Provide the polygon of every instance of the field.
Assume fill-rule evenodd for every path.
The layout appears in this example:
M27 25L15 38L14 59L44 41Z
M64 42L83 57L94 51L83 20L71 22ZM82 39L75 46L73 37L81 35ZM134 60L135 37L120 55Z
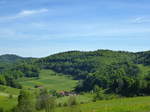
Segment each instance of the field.
M17 89L5 86L1 86L0 84L0 108L3 108L5 110L9 110L14 107L17 103L17 96L19 92L19 90Z
M118 99L108 100L93 102L85 104L80 104L78 108L79 108L83 111L81 112L150 112L150 97L135 97L133 98L124 98ZM65 112L66 109L67 111L67 108L59 108L58 107L57 112Z
M127 98L123 98L110 100L106 100L94 102L91 102L91 100L90 95L86 94L87 95L83 95L77 96L77 98L78 102L82 101L86 103L85 104L81 104L77 107L79 108L83 111L81 112L149 112L150 110L150 97L141 97ZM6 110L8 110L15 106L17 103L17 99L16 97L10 98L8 93L4 94L5 93L1 93L0 96L0 107L2 107ZM67 112L68 108L64 107L57 107L56 112ZM63 97L58 99L57 98L57 102L59 102L63 103L67 101L68 97ZM43 110L42 112L44 112Z
M17 103L17 98L16 97L12 98L7 97L9 96L4 96L4 93L3 96L1 93L0 95L0 108L3 108L5 110L9 110L13 108Z
M29 88L34 88L35 86L39 86L44 87L50 90L53 89L57 90L58 91L66 90L67 91L71 90L76 86L77 82L76 80L72 80L71 77L62 75L54 72L50 70L41 70L40 73L40 77L38 78L25 78L19 79L19 83L22 83L20 84L24 86L22 87Z
M110 100L105 100L94 102L92 102L92 97L93 95L89 93L84 93L86 94L78 95L76 96L77 100L78 104L79 102L78 109L79 107L82 111L83 112L150 112L150 97L148 96L143 97L125 98L121 98ZM37 85L45 87L50 90L50 89L54 89L58 91L64 90L68 90L68 91L73 89L77 83L77 81L71 79L71 77L62 75L54 72L50 70L41 70L39 78L23 78L19 80L19 84L20 82L22 84L24 88L29 88L34 90L35 86ZM14 107L17 103L17 96L19 92L19 89L17 89L5 86L0 86L0 107L4 108L4 110L8 110ZM65 97L61 97L56 100L57 104L61 103L62 104L66 103L69 97L67 96ZM56 112L71 112L65 107L57 107L56 110ZM144 68L145 70L146 71L147 69L148 68ZM140 67L144 67L142 66L140 65ZM146 74L146 72L145 73L142 74ZM9 96L13 95L12 96L12 97Z
M44 87L48 89L49 90L54 89L58 91L64 90L69 91L71 90L76 86L77 82L76 80L72 80L71 77L67 76L64 76L60 74L54 72L50 70L41 70L40 73L40 77L38 78L25 78L19 79L19 81L17 82L21 83L21 86L22 84L24 88L29 89L27 88L34 89L36 85ZM5 108L3 109L8 110L15 106L17 103L17 96L19 92L19 89L17 89L5 86L0 85L0 107ZM13 97L14 98L9 98L10 96L11 94ZM63 101L65 101L66 98L65 97Z

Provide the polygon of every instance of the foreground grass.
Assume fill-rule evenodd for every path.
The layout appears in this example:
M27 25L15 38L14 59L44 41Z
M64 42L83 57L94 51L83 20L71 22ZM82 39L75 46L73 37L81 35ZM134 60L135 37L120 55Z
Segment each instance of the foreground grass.
M16 97L10 98L8 97L10 96L5 95L7 96L5 96L1 94L0 95L0 108L2 108L6 111L8 111L13 108L13 107L17 105L17 98Z
M83 111L81 112L150 112L150 96L129 98L121 98L110 100L106 100L94 102L92 102L92 95L90 94L83 94L85 95L81 95L77 96L77 100L79 103L84 102L84 104L80 104L77 108L79 108ZM9 93L0 92L0 107L4 108L4 110L9 110L14 107L17 103L17 97L9 98ZM57 107L56 110L56 112L70 112L67 107ZM68 97L57 98L57 103L63 103L67 102L68 98ZM9 87L5 90L11 90L14 88L9 88ZM15 93L17 93L16 91ZM42 112L44 112L43 110Z
M81 95L77 95L76 97L77 103L87 103L92 102L93 96L93 95L89 93L85 93ZM64 96L66 97L61 97L56 99L58 105L60 102L62 104L67 103L68 100L70 96Z
M67 76L61 75L50 70L41 70L40 73L40 77L38 78L25 78L19 79L19 84L20 82L22 86L23 85L26 88L34 88L35 84L36 85L42 86L50 90L54 89L55 90L60 91L64 90L68 91L73 89L76 86L77 82L76 80L72 80L71 77Z
M78 108L79 108L83 111L81 112L150 112L150 97L136 97L134 98L124 98L118 99L108 100L93 102L85 104L80 104ZM57 108L57 112L67 112L67 108Z
M123 98L110 100L106 100L94 102L92 102L92 96L93 95L85 93L87 94L79 95L77 96L77 100L79 103L83 103L85 104L81 104L76 108L80 108L82 111L83 112L150 112L150 97L141 97L127 98ZM50 90L53 89L58 90L56 91L67 90L72 90L76 85L77 81L73 80L70 78L66 76L62 76L52 71L48 70L42 70L40 73L40 78L33 78L27 79L29 78L23 78L20 80L18 81L26 88L31 88L33 89L35 85L41 85L45 87ZM19 89L17 89L5 86L0 86L0 107L4 108L4 110L9 110L14 107L17 103L17 96L19 92ZM57 103L59 103L63 104L67 102L68 98L69 97L62 97L57 99ZM65 107L57 107L56 110L56 112L71 112ZM13 98L8 97L13 94ZM143 74L146 74L148 72L143 72ZM146 70L148 69L146 68L145 68ZM142 67L144 66L139 66Z
M10 95L10 94L13 95L18 95L19 93L19 89L14 88L2 85L0 85L0 94L4 94L3 93Z

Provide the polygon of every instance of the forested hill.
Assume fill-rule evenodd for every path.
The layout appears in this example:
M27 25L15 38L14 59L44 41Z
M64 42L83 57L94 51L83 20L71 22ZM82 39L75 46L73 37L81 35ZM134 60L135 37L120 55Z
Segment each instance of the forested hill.
M1 55L0 58L0 63L12 63L23 59L25 59L19 56L10 54L5 54L7 55Z
M94 89L95 85L97 85L105 89L110 93L110 92L123 95L126 96L131 96L145 94L150 94L150 63L150 51L133 53L133 52L114 51L108 50L96 50L98 51L88 52L73 51L61 53L49 56L48 57L39 59L36 63L37 64L42 68L47 69L51 69L57 72L59 72L65 74L71 75L76 79L82 79L82 80L78 85L75 90L79 92L82 91L90 91Z
M7 54L3 55L0 55L0 64L3 63L10 63L8 64L15 63L21 61L27 61L35 59L36 58L27 57L23 57L13 54Z
M39 75L39 70L42 69L50 69L55 71L56 72L62 73L67 75L71 75L75 78L73 79L81 80L77 87L76 86L75 91L79 92L84 91L89 91L93 90L95 86L97 86L102 87L102 88L107 90L108 93L113 93L120 94L124 96L130 96L146 94L150 94L150 51L140 52L135 53L131 52L116 51L106 50L99 50L95 51L84 52L78 51L72 51L55 54L47 57L36 59L23 59L23 62L21 57L14 56L10 57L6 55L6 57L0 58L6 61L4 62L12 62L15 60L22 60L16 64L8 70L3 69L3 68L7 68L7 66L0 67L3 72L1 73L4 77L7 82L8 76L10 77L13 72L14 76L12 77L17 79L21 77L38 77ZM14 87L16 86L12 85L10 85ZM11 84L6 84L9 85Z
M61 72L65 74L69 74L74 76L78 78L84 78L85 74L92 73L102 69L103 68L108 65L111 65L115 63L122 63L127 62L131 63L136 64L150 65L150 51L134 53L130 52L115 51L107 50L96 50L98 51L88 52L73 51L61 53L49 56L45 58L39 59L38 62L44 68L48 69L52 69L58 72Z

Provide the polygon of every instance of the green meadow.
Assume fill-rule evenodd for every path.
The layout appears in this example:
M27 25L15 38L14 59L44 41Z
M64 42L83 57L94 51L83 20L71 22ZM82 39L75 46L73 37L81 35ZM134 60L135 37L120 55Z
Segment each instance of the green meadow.
M12 87L2 86L0 84L0 108L3 108L5 110L9 110L13 108L17 103L17 98L19 91L19 89L11 88Z
M78 109L79 107L82 111L83 112L149 112L150 110L150 97L148 96L141 97L127 98L120 98L109 100L103 100L94 102L92 101L93 95L90 93L83 93L85 94L77 95L76 97L78 104L79 102ZM69 91L73 89L76 86L77 82L77 81L72 79L71 77L59 74L54 72L50 70L41 70L40 73L40 77L38 78L25 78L19 79L19 83L21 83L22 84L24 88L29 89L29 88L34 90L35 86L37 85L45 87L50 90L53 89L54 89L58 91L64 90ZM0 86L0 107L4 108L4 110L8 111L12 108L17 104L17 98L19 91L19 89L17 89L5 86ZM63 97L61 97L56 99L57 104L61 103L62 105L66 103L67 103L69 97L67 96ZM56 108L56 112L67 112L69 108L61 106L63 107L58 107ZM139 66L144 68L146 72L147 68L145 68L141 65L139 65ZM9 96L12 95L12 97Z
M77 81L72 79L72 78L66 75L59 74L54 72L50 70L41 70L40 72L40 76L37 78L25 78L19 79L19 83L22 85L23 85L24 88L35 88L35 86L40 86L46 88L50 90L54 90L61 91L63 90L68 91L72 90L76 85L77 83Z
M136 97L132 98L122 98L110 100L105 100L94 102L87 103L83 104L81 104L77 107L79 108L83 111L81 112L150 112L150 97ZM57 112L64 112L68 109L66 108L57 108Z
M89 99L88 101L83 104L78 105L82 112L149 112L150 110L150 97L135 97L133 98L122 98L110 100L101 100L103 101L92 102L90 98ZM16 97L12 98L9 98L9 96L2 94L0 94L0 107L2 107L6 110L8 110L15 106L17 103L17 99ZM56 112L65 112L69 109L65 107L57 107L56 110ZM87 96L81 95L82 96L77 96L77 100L79 101L83 101L87 100ZM68 98L66 97L65 97L58 99L57 102L61 101L62 103L67 101ZM43 110L42 112L44 112Z

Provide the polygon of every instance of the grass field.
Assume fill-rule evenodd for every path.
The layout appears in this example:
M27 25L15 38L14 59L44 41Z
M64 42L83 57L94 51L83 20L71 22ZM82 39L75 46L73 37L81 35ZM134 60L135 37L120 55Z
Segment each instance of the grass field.
M77 95L76 98L78 103L82 103L80 102L84 103L87 103L92 101L93 97L93 95L89 93L85 93L82 95ZM70 96L64 96L66 97L61 97L56 100L58 104L59 103L63 103L62 104L68 101L68 100Z
M0 85L0 108L2 108L7 111L8 110L12 109L17 103L17 96L19 92L19 89L17 89L5 86ZM9 96L12 95L12 98Z
M32 89L36 86L34 85L39 85L44 87L50 90L53 89L58 90L56 91L66 90L68 91L73 89L76 86L77 82L76 80L72 80L71 77L67 76L64 76L54 72L50 70L41 70L40 73L40 77L38 78L25 78L19 79L19 81L18 82L22 84L24 88L32 88ZM12 88L7 86L4 86L0 85L0 107L4 108L4 110L8 110L14 107L17 103L17 96L19 93L19 89ZM13 98L9 98L10 95L13 95ZM64 99L66 99L65 97Z
M150 97L137 97L133 98L126 98L118 99L108 100L93 102L85 104L82 104L78 106L82 111L83 112L150 112ZM67 108L57 108L57 112L67 112Z
M40 75L40 77L38 78L25 78L19 79L19 84L20 82L22 86L23 85L26 88L33 88L36 86L34 85L42 86L50 90L50 89L54 89L58 91L65 90L71 90L76 86L77 82L76 80L72 80L71 77L67 76L61 75L50 70L41 70Z
M0 93L12 94L13 95L18 95L19 91L19 89L13 88L6 86L0 85Z
M82 111L83 112L150 112L150 97L141 97L127 98L123 98L110 100L106 100L94 102L91 102L90 95L89 97L87 93L86 95L81 96L83 95L77 96L77 98L78 102L82 101L87 103L83 104L81 104L76 108L80 108ZM8 110L15 106L17 103L17 99L16 97L12 98L9 98L8 94L3 94L5 93L1 94L0 95L0 107L2 107L6 110ZM57 107L56 110L56 112L71 112L66 110L68 110L68 108L64 107ZM66 102L68 98L69 97L64 97L57 99L57 102ZM41 111L44 112L46 111Z
M4 96L4 93L3 96L1 93L0 95L0 108L4 108L3 109L8 111L9 110L13 108L17 103L17 98L16 97L10 98L8 97L10 96Z
M81 112L150 112L150 97L143 97L125 98L121 98L110 100L106 100L94 102L92 102L92 95L89 93L85 93L85 94L76 96L77 102L81 103L81 102L85 104L81 104L77 107L79 108L83 111ZM39 78L33 78L27 79L29 78L23 78L20 80L18 81L26 88L34 88L35 85L40 85L45 87L49 89L54 89L58 91L63 90L71 90L76 86L77 82L77 81L71 79L70 77L61 75L54 72L50 70L41 70ZM4 108L4 110L8 110L14 107L17 103L17 96L19 92L19 89L17 89L5 86L0 86L0 107ZM61 103L62 104L66 103L69 97L65 96L67 97L63 97L56 99L57 103ZM71 112L65 107L57 107L56 110L56 112ZM146 74L148 70L148 68L146 68L143 66L139 65L140 67L144 67L145 71L143 74ZM10 95L13 95L13 98L10 98ZM77 111L72 111L75 112L79 112Z

